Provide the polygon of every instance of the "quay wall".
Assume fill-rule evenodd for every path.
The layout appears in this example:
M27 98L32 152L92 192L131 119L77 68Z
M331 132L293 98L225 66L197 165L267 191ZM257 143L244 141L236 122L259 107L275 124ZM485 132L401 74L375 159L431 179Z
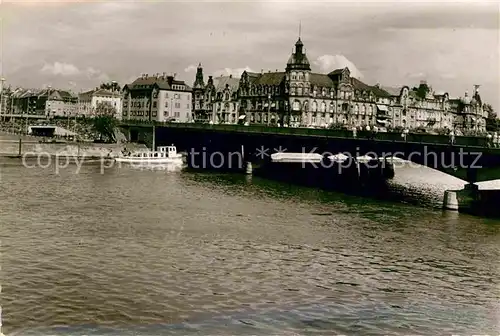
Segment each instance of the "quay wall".
M128 143L124 144L98 144L92 143L88 144L82 143L48 143L18 140L0 140L0 156L12 156L35 155L41 154L55 156L57 155L85 157L100 157L117 154L125 148L128 150L132 150L146 147L145 145L141 145Z

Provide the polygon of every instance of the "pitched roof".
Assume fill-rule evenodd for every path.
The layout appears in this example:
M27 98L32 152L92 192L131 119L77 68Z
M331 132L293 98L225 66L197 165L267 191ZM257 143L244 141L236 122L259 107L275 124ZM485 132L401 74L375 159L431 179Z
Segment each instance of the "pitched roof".
M401 89L402 91L403 87L390 87L382 86L381 88L392 96L400 96L401 92Z
M173 90L172 85L185 85L185 91L191 91L191 87L187 85L184 81L177 80L172 77L167 76L165 77L162 76L158 77L152 76L150 77L140 77L130 84L125 85L127 88L132 90L143 89L151 89L156 84L160 89L169 90Z
M254 84L257 85L273 85L277 86L281 84L285 77L285 73L283 72L267 72L269 73L264 73L259 75L259 77L255 79Z
M247 74L249 78L249 80L253 82L254 81L261 76L261 73L249 72L247 72Z
M78 95L81 97L86 95L91 96L96 95L100 96L113 97L119 97L120 95L119 93L110 91L105 89L101 89L97 88L99 89L95 89L81 93Z
M340 69L336 69L330 72L328 75L338 75L342 73L344 69L345 68L338 68Z
M64 90L54 89L45 89L38 91L37 96L40 97L45 97L57 100L73 99L76 98L74 95L69 92Z
M372 86L368 85L357 79L353 77L351 79L351 83L355 89L361 90L370 91L377 96L382 97L390 97L390 94L381 88L376 86Z
M310 78L310 84L315 85L321 87L334 87L334 84L332 80L328 75L316 73L310 73L309 80Z
M231 76L219 76L221 77L214 78L214 85L217 91L223 91L226 87L227 84L232 91L236 91L238 89L240 80L239 78L235 78Z

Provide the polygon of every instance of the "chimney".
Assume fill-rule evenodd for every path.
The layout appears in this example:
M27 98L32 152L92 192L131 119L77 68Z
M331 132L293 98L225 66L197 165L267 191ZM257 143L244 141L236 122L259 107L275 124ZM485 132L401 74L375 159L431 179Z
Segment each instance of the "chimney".
M146 72L145 77L146 80L148 78L148 74Z
M263 74L263 69L261 69L261 74Z
M178 73L174 73L173 76L174 80L175 78L177 74Z
M229 78L232 78L232 74L231 75L230 73Z

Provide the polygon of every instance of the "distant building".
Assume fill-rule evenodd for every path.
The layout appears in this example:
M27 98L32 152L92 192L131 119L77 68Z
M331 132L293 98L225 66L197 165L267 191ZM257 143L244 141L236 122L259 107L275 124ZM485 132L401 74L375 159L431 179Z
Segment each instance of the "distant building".
M422 80L418 88L411 89L407 86L396 88L383 88L391 94L391 104L389 108L389 112L392 120L391 126L413 129L429 130L452 129L456 113L450 104L449 93L436 93L429 87L425 81Z
M69 92L64 90L47 88L42 90L32 89L17 89L13 91L6 103L6 118L13 118L20 117L27 118L44 118L63 117L76 116L78 104L77 103L78 98Z
M470 131L484 132L486 114L482 107L479 95L476 90L473 99L465 97L456 101L450 98L448 93L436 93L423 81L419 87L410 89L407 85L397 88L386 88L379 85L369 85L352 76L348 68L335 69L327 74L311 72L311 66L304 49L304 44L299 37L285 67L285 71L265 72L256 73L244 71L236 85L236 78L227 77L215 78L210 77L205 86L202 66L198 67L193 88L193 112L197 121L212 121L216 123L234 123L241 121L258 124L278 124L294 127L358 127L375 126L388 129L406 128L430 132L459 129L465 132Z
M454 124L454 128L464 131L470 130L478 132L484 132L486 129L486 120L488 117L488 113L486 109L484 109L484 104L481 99L478 89L479 85L474 87L474 92L472 97L469 97L467 91L464 96L465 97L455 100L456 107L456 115Z
M192 90L190 86L186 85L184 81L177 80L175 76L167 76L164 72L163 75L157 74L150 76L146 73L130 84L125 85L123 89L123 98L122 113L123 119L134 119L156 121L162 122L167 121L187 122L192 120Z
M54 89L47 88L39 92L36 106L37 106L36 110L41 114L43 110L48 118L57 117L62 117L75 116L77 112L77 102L78 98L74 95L69 92L64 90Z
M78 115L88 117L92 117L99 114L100 110L107 109L111 111L115 111L115 117L120 120L122 119L122 95L118 92L96 88L96 89L90 91L84 92L79 94L78 101Z
M206 122L211 121L215 123L236 123L238 119L239 98L238 94L239 78L235 78L231 75L227 76L220 76L215 78L209 76L206 86L204 83L203 74L203 70L200 63L198 67L195 81L193 85L193 109L195 121L202 122Z

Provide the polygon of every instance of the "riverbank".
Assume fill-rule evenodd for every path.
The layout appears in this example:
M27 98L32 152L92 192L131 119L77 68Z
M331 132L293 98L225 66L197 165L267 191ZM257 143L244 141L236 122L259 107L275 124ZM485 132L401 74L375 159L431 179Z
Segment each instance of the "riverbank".
M146 149L145 145L132 143L118 144L84 143L72 142L58 143L42 142L31 139L4 139L0 136L0 157L26 157L43 155L48 156L64 156L71 157L100 158L109 156L113 157L125 149L129 150Z

